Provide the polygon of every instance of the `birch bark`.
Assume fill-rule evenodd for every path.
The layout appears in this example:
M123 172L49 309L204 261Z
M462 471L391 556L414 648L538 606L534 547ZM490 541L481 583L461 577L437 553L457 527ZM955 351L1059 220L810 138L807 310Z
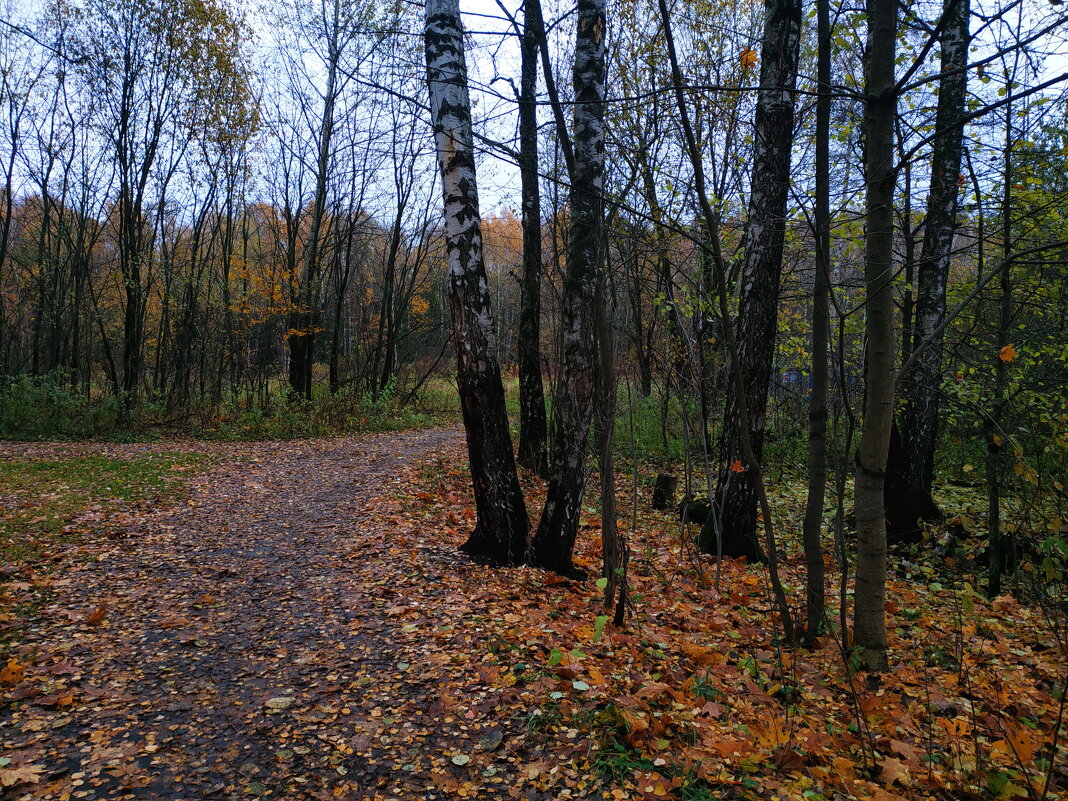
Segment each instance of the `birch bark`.
M495 344L494 327L484 263L471 125L471 116L462 29L458 0L427 0L425 7L425 49L434 133L444 199L445 232L450 280L450 297L457 364L457 381L464 421L476 509L476 526L461 550L495 564L520 564L525 559L529 522L516 471Z
M603 223L604 129L606 0L579 0L573 80L575 90L572 185L570 199L570 240L561 314L563 368L557 383L549 487L540 523L532 544L532 564L567 575L577 574L572 559L585 480L597 355L594 336L595 303L604 259Z
M542 249L541 244L541 211L538 168L536 84L539 42L543 28L539 2L525 2L524 32L521 53L521 82L519 105L520 148L522 195L523 263L518 350L520 397L520 439L518 453L519 463L543 476L548 472L546 443L547 425L541 370L540 333Z
M941 71L936 118L936 134L931 171L931 184L926 213L924 238L918 268L917 295L913 336L913 348L933 337L931 344L922 352L901 386L905 401L903 424L905 478L928 495L931 490L938 425L939 401L942 372L943 336L936 333L946 313L946 288L956 229L967 82L966 64L968 59L970 10L970 0L945 0L941 44Z

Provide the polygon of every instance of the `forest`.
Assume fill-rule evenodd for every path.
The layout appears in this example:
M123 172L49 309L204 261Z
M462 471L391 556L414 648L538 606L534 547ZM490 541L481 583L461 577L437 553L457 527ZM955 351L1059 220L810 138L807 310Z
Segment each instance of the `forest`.
M2 798L318 798L1024 799L1068 799L1068 18L1060 0L737 0L464 0L286 0L257 7L229 0L8 0L0 15L0 790Z

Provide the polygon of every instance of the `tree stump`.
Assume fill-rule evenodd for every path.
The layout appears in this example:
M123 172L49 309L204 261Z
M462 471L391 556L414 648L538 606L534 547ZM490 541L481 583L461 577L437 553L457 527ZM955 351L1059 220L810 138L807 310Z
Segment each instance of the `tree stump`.
M677 477L669 474L659 474L656 479L652 497L652 507L657 510L666 510L674 507L674 499L677 486Z

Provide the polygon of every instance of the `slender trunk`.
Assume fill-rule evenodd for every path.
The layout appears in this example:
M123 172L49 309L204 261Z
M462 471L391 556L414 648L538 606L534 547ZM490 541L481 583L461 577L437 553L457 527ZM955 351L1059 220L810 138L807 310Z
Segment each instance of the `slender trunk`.
M745 382L745 403L753 455L758 462L762 460L767 394L775 347L779 293L785 233L785 221L793 135L794 97L799 55L802 8L801 0L767 0L765 7L765 26L761 49L761 71L754 130L753 164L744 247L741 298L738 319L739 368ZM745 465L738 436L741 414L734 397L728 394L723 426L724 444L717 491L722 519L724 553L762 558L756 539L757 494L753 470L733 471L736 460Z
M855 502L858 545L855 587L854 636L868 669L883 670L888 666L886 645L885 590L887 562L885 511L883 487L893 414L894 383L893 378L893 199L896 181L893 138L896 103L894 76L897 12L897 0L867 0L868 55L864 128L866 145L865 174L867 187L866 210L865 295L866 329L866 385L863 426L856 457Z
M829 0L817 0L817 30L818 50L817 61L818 95L816 103L814 232L816 244L812 314L811 318L812 386L809 409L808 486L802 533L806 567L806 638L812 643L825 624L825 578L821 538L827 479L827 398L829 367L830 218L829 150L831 97L831 34L829 16Z
M604 591L604 603L607 610L613 613L614 625L621 626L624 620L627 595L627 567L629 563L629 549L626 539L617 526L616 487L613 445L616 411L616 367L614 353L614 339L607 269L603 270L600 290L595 301L595 312L598 360L596 395L596 408L598 458L601 488L602 575L606 580Z
M444 200L445 229L451 289L451 303L457 363L457 381L466 433L476 510L476 527L463 547L470 555L505 564L520 564L525 558L529 521L516 471L495 344L482 245L463 36L458 0L428 0L425 6L425 44L432 117Z
M1003 152L1005 171L1001 213L1003 269L999 272L998 325L996 333L994 365L994 400L984 427L986 446L985 468L987 489L988 565L988 595L992 598L1001 593L1003 573L1011 566L1010 552L1001 523L1000 506L1003 435L1002 428L1008 381L1008 362L1000 358L1001 350L1010 344L1009 335L1012 316L1012 284L1011 280L1012 232L1012 184L1015 179L1012 168L1013 146L1012 103L1005 108L1005 142Z
M329 361L329 387L331 395L337 395L341 389L340 363L343 317L346 293L352 274L353 248L357 218L354 216L349 219L344 236L344 247L339 246L335 262L337 279L335 289L334 308Z
M326 194L333 128L338 64L340 57L338 42L340 22L340 0L334 0L333 15L328 46L327 81L321 123L316 171L316 188L308 239L305 246L300 305L290 320L289 346L290 350L289 383L292 394L307 401L312 400L312 378L316 332L319 320L318 264L321 228L325 213Z
M521 79L519 111L522 198L523 264L520 302L518 356L520 408L518 460L520 464L545 477L548 472L546 443L547 425L541 366L540 333L542 249L541 244L541 213L538 160L536 88L539 38L542 27L539 2L528 2L525 7L524 31L521 54Z
M374 395L378 396L385 390L394 371L393 351L395 344L392 337L394 312L396 304L396 267L401 243L404 207L404 203L399 201L396 211L395 221L390 234L390 242L387 254L383 282L383 293L378 321L377 340L372 377Z
M594 311L604 259L603 215L605 59L606 0L579 0L574 69L574 116L573 167L571 172L570 237L561 313L563 364L555 395L553 444L548 493L539 526L531 545L532 564L564 574L577 574L571 557L577 532L584 486L597 357L594 335Z
M914 215L912 205L912 162L907 160L902 165L902 184L903 208L901 214L901 232L904 242L904 288L902 302L902 327L900 355L903 363L909 357L912 345L915 310L915 287L916 253L918 242L917 231L920 227L913 224Z
M3 205L3 216L0 222L0 343L9 343L14 339L7 333L6 306L4 299L4 270L8 265L7 256L10 240L10 233L14 215L14 197L13 192L14 166L18 156L19 128L17 121L10 131L10 147L5 164L4 183L0 200ZM7 375L8 369L9 345L0 344L0 375Z
M917 297L913 330L913 348L930 338L939 326L946 311L946 289L956 229L962 157L963 122L967 92L967 63L969 51L970 0L945 0L943 10L943 30L941 42L941 69L943 76L940 80L930 190L927 206L923 245L917 271ZM939 334L916 361L901 386L905 402L902 424L904 445L904 472L907 480L929 495L931 490L937 435L942 372L943 337Z

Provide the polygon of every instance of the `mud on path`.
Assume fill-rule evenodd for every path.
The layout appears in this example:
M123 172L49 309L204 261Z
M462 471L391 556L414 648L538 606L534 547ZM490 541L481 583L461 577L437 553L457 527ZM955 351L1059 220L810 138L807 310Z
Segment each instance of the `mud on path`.
M207 447L223 460L202 476L179 507L145 512L126 521L120 537L58 565L51 573L48 601L36 614L21 648L28 665L25 680L7 692L0 710L0 744L14 765L32 765L38 780L7 789L9 798L55 799L452 798L468 771L477 770L479 784L507 786L518 767L508 745L523 726L501 712L500 690L461 672L438 642L465 624L462 599L435 597L434 578L444 573L478 571L428 531L422 544L404 519L405 500L421 492L428 454L460 454L458 431L426 431L334 440ZM398 557L399 549L421 549L416 560Z

